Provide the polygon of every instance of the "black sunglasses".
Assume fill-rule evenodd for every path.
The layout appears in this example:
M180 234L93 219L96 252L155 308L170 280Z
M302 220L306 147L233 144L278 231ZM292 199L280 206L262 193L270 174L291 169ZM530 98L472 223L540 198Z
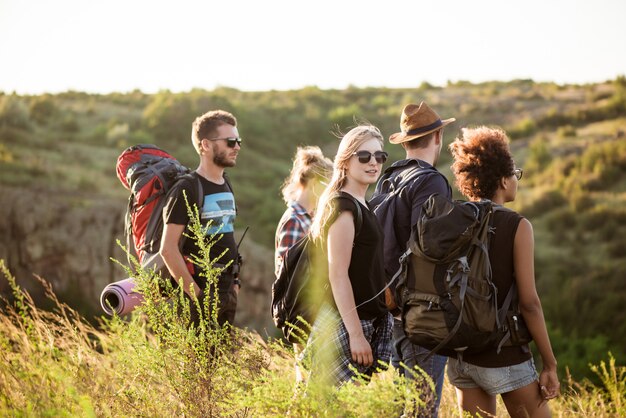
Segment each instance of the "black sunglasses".
M207 139L211 141L226 140L227 142L227 146L231 148L235 148L235 143L241 147L242 139L239 137L228 137L226 138L217 138Z
M377 151L373 153L368 151L363 150L352 153L357 156L360 163L366 164L370 162L373 155L377 163L381 164L385 163L388 157L388 153L383 151Z

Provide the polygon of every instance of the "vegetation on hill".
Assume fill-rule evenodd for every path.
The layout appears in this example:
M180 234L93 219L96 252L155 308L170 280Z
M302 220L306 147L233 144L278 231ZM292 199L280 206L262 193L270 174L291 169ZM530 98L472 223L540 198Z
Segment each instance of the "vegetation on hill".
M345 130L357 120L367 120L379 126L386 136L396 131L403 104L425 100L444 118L454 116L458 122L445 130L446 143L452 140L460 127L480 124L499 125L509 132L517 164L525 169L517 201L511 205L532 220L536 237L537 284L561 368L568 367L575 376L591 375L587 364L603 359L610 350L620 363L626 358L626 289L626 103L626 76L602 83L585 85L561 85L521 80L475 84L464 82L451 83L444 88L424 84L413 89L349 88L342 90L323 90L313 87L292 91L243 92L229 88L173 93L166 90L150 96L139 91L96 95L72 91L54 95L24 96L0 92L0 186L35 189L45 193L75 192L79 195L95 195L119 201L122 208L127 194L114 176L115 159L124 148L135 143L155 143L177 156L184 163L194 168L198 161L190 142L190 124L198 114L218 107L236 114L244 141L236 169L229 170L239 207L238 227L251 226L248 237L267 248L272 248L274 228L285 206L279 195L279 186L288 173L297 144L317 144L332 158L338 142L332 131ZM450 156L444 149L439 167L450 178ZM392 161L403 157L402 148L386 144Z
M115 317L94 327L68 306L59 302L46 281L40 280L55 307L44 312L34 304L30 295L19 288L4 262L0 260L1 281L8 282L13 291L14 303L1 302L0 317L0 416L191 416L214 417L288 416L363 417L397 416L427 402L426 395L391 369L378 374L369 384L345 386L337 390L321 384L309 384L304 395L301 389L294 392L293 351L277 341L264 342L258 334L237 330L230 335L226 330L212 327L210 318L203 318L198 328L187 329L184 322L189 316L189 305L174 296L171 303L164 303L158 292L151 291L150 278L143 273L141 278L147 297L146 305L128 321ZM561 397L549 402L554 416L615 417L626 415L626 368L618 365L610 355L608 361L601 360L590 368L600 382L568 380ZM458 416L453 386L445 382L440 413L441 418ZM498 400L498 411L505 411L504 405Z

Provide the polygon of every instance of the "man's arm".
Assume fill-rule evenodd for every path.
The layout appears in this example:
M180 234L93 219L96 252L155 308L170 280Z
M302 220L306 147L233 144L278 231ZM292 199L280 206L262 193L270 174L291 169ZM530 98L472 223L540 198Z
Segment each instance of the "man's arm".
M187 268L186 263L179 248L179 241L186 226L177 224L170 223L164 225L163 235L161 240L160 253L171 275L179 284L183 286L183 290L190 296L194 293L196 296L200 296L201 290L192 277Z

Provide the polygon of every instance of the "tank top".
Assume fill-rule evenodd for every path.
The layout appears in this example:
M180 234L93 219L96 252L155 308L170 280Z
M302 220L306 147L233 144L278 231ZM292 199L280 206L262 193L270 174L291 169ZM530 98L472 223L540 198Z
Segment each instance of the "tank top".
M388 312L385 302L384 292L375 297L385 286L383 243L383 231L377 219L368 206L358 203L361 207L362 223L359 233L355 236L348 273L354 297L358 315L360 319L373 319L383 316ZM351 211L355 220L357 217L357 208L351 198L339 198L332 201L332 214L327 226L332 225L342 211ZM334 299L330 297L329 303L336 309Z
M501 307L504 299L515 280L513 253L514 240L518 226L523 217L514 211L498 211L494 213L493 225L496 233L490 238L489 255L491 261L492 279L498 291L498 306ZM498 355L496 348L473 354L463 354L463 361L477 366L490 368L511 366L528 360L532 356L527 344L526 346L503 347Z

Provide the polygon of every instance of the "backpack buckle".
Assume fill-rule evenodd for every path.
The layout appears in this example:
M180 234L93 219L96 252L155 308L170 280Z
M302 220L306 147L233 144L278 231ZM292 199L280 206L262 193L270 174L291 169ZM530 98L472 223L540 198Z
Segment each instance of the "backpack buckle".
M402 265L408 256L411 254L411 250L409 249L403 253L399 258L399 264Z

